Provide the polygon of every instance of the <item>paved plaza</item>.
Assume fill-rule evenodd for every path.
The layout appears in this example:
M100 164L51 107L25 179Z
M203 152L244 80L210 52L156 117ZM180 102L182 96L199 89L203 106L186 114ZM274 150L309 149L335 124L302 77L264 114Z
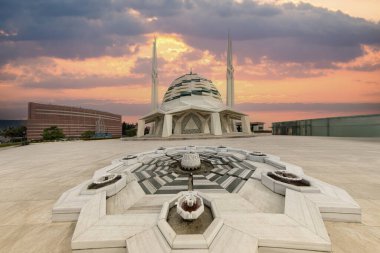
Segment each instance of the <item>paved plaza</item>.
M131 154L142 152L160 147L192 145L221 145L242 149L260 151L282 157L282 161L301 166L306 174L346 190L362 208L362 223L324 222L332 243L333 252L377 252L380 248L380 171L380 139L334 138L278 136L260 136L251 138L244 138L162 141L136 141L132 142L116 140L61 142L33 144L28 146L4 149L0 150L0 185L1 189L0 206L0 252L71 252L71 240L75 227L75 222L51 222L52 216L51 211L54 204L63 192L91 178L95 171L110 164L112 160ZM236 176L238 183L224 184L229 176L220 177L219 181L215 180L215 188L224 188L232 193L247 176L244 172L245 167L228 174ZM160 189L143 188L148 195L154 191L165 191L164 187ZM214 173L222 173L222 167ZM137 176L144 177L143 173Z

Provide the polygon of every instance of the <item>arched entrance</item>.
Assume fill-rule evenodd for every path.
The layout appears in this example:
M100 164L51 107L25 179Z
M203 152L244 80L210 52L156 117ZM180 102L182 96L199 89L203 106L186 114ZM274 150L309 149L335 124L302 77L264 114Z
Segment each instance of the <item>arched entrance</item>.
M184 118L181 123L181 130L182 134L195 134L202 133L202 124L201 120L198 115L197 115L194 113L188 113Z

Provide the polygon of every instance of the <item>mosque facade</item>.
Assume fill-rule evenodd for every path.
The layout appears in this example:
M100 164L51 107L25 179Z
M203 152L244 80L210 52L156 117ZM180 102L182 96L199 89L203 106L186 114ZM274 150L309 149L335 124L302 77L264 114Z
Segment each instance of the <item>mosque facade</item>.
M151 112L139 119L138 126L137 137L141 137L145 135L155 137L164 137L187 135L251 135L250 122L248 115L234 110L234 70L232 62L232 45L230 37L228 35L227 66L227 71L226 75L227 83L227 95L226 104L224 104L220 93L211 80L192 72L176 78L169 86L163 98L161 105L159 105L157 88L158 84L157 59L157 55L156 38L153 43L152 64ZM149 128L149 133L144 132L147 125Z

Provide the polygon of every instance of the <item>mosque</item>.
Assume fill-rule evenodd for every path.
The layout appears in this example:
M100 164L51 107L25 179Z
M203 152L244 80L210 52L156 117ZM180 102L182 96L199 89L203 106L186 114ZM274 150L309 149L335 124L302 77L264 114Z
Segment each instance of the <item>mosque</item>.
M227 71L226 75L227 83L227 100L225 105L223 102L220 94L212 81L197 74L191 72L177 78L170 85L165 94L161 105L158 104L158 94L157 89L158 83L156 38L153 43L152 64L152 71L151 112L139 119L138 126L137 137L142 137L145 133L145 127L149 125L149 132L147 136L167 138L171 136L194 135L234 136L239 135L251 135L250 122L248 115L234 110L234 70L232 62L232 45L230 37L228 35L227 66Z

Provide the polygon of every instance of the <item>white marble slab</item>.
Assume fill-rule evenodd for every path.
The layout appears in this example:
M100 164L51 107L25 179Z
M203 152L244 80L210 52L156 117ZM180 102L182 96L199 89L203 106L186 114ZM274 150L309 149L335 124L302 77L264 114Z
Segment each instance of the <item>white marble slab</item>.
M238 193L229 193L224 190L200 190L205 205L211 207L214 220L203 234L181 235L175 233L166 220L169 210L175 203L181 194L146 195L129 171L144 163L146 164L165 154L156 150L138 154L135 163L128 166L123 162L115 160L112 164L96 172L93 177L116 171L122 174L123 187L109 186L111 192L104 190L89 192L83 188L88 181L66 192L56 203L53 209L53 220L78 220L71 243L73 251L92 252L118 252L122 249L129 252L149 252L154 248L155 252L274 252L331 252L331 243L322 220L360 221L361 213L360 207L346 191L303 174L302 168L282 161L277 157L268 154L262 161L246 160L250 151L235 149L228 149L218 154L241 160L257 168L250 178ZM265 174L276 169L285 169L295 174L302 175L311 182L312 187L297 187L273 180ZM185 147L167 148L164 152L188 152ZM215 152L216 148L195 147L196 152ZM194 182L203 185L208 184L204 179ZM183 186L162 186L171 189L178 189ZM148 165L146 169L150 170L154 165ZM229 184L228 179L222 184Z
M157 226L152 227L154 228L149 229L138 234L126 240L126 244L127 252L130 253L150 253L154 252L161 253L167 253L171 252L171 247L167 243Z
M209 253L228 253L232 252L247 253L258 253L258 241L257 239L231 227L227 226L223 226L211 245L209 249ZM233 241L235 243L230 243Z

